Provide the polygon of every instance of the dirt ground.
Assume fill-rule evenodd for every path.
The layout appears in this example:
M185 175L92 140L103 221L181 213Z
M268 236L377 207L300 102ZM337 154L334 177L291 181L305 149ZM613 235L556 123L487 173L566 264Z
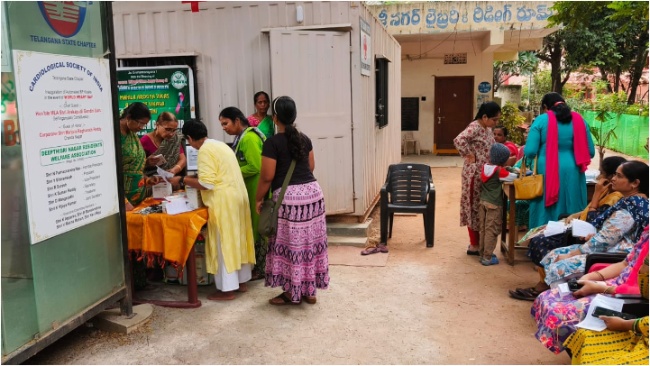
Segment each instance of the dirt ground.
M214 287L199 287L199 297L204 305L197 309L185 310L156 307L150 323L129 336L106 333L83 325L27 362L35 364L570 364L567 354L555 355L548 351L534 338L535 324L530 315L530 303L508 298L507 289L535 284L537 274L523 252L517 252L515 266L507 265L501 253L497 253L502 264L484 268L475 256L465 255L468 238L466 228L459 226L460 168L432 168L437 194L434 249L425 248L422 216L396 216L393 235L389 242L390 251L389 258L386 267L330 266L331 283L329 290L318 293L318 304L280 307L270 306L266 301L280 292L276 289L265 288L262 281L252 282L248 292L229 302L215 302L205 299ZM373 236L378 237L378 208L374 213Z

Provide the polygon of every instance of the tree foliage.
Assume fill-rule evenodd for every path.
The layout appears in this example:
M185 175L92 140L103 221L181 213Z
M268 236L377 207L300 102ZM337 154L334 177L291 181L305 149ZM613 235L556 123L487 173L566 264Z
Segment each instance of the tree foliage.
M632 1L601 2L587 1L562 1L554 3L553 9L557 12L549 20L551 25L563 25L563 29L546 38L544 50L537 55L552 64L553 90L559 92L568 78L570 72L582 67L589 68L598 67L603 80L608 80L608 75L614 75L614 88L608 87L610 91L618 92L622 87L620 80L622 72L629 72L631 81L627 91L629 105L634 103L638 86L648 55L648 2Z
M498 91L498 88L503 84L511 77L517 75L528 76L533 74L537 69L540 60L536 57L535 52L530 51L518 52L518 61L496 61L493 65L493 78L494 92Z

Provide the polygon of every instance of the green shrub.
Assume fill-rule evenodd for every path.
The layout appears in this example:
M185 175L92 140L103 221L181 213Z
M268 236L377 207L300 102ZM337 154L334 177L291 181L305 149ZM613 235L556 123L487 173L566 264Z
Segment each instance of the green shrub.
M502 108L502 113L500 121L500 124L507 128L508 132L508 139L516 144L521 145L525 143L522 130L515 127L520 125L526 121L526 118L520 114L517 104L509 102L504 106Z

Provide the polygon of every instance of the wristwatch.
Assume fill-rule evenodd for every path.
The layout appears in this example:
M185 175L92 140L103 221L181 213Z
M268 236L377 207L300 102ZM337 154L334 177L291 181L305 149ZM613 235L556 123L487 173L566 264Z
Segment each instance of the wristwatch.
M180 188L183 189L185 188L185 186L184 182L185 176L181 176L180 180L179 181Z

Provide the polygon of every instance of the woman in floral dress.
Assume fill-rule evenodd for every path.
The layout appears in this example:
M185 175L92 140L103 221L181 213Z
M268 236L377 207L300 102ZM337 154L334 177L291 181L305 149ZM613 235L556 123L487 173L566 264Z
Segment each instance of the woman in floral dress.
M603 269L589 273L579 279L584 285L581 289L573 293L564 294L557 288L546 291L539 296L531 309L531 313L537 324L536 338L547 348L554 353L558 354L564 350L563 342L576 330L576 325L582 320L587 313L591 302L596 294L603 293L611 295L629 293L638 293L637 280L637 273L648 253L648 230L647 225L639 240L624 261L609 266Z
M498 122L501 116L501 108L496 102L486 102L481 105L475 119L454 140L454 145L464 159L462 174L462 190L460 206L460 225L468 227L470 243L467 249L467 255L478 255L479 235L478 209L481 187L480 168L489 161L489 149L495 142L492 129Z

